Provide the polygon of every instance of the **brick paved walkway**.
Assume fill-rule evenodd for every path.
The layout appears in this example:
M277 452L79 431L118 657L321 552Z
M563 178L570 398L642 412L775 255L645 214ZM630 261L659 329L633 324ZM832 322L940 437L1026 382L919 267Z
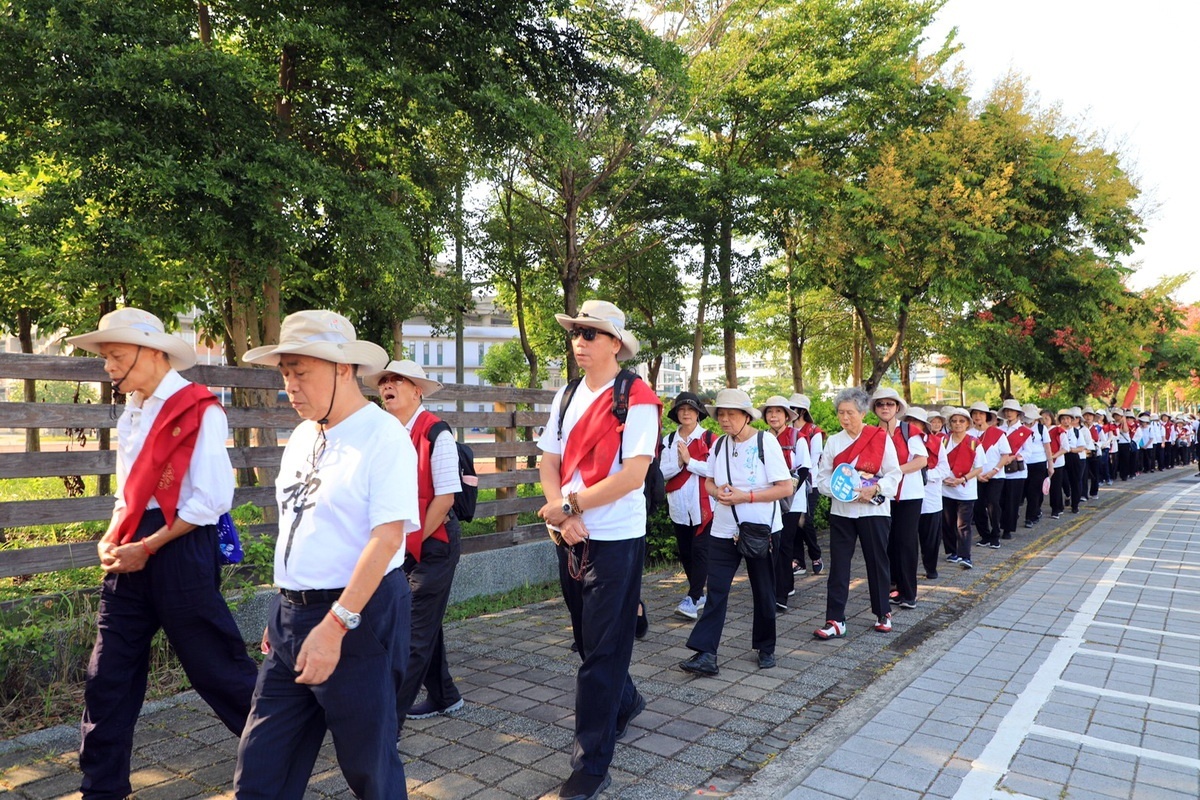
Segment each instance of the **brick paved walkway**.
M750 644L751 609L748 585L743 575L736 582L720 654L721 675L716 678L693 678L674 667L691 653L683 646L692 623L670 614L686 587L682 574L662 572L645 576L644 595L651 621L650 635L636 644L632 672L649 705L617 748L609 798L675 798L701 796L781 797L773 787L763 794L749 781L846 704L888 673L902 673L909 654L936 633L948 630L1050 543L1071 534L1138 490L1146 491L1159 479L1192 474L1185 469L1102 491L1100 502L1087 504L1082 514L1022 531L1000 551L979 550L973 571L943 569L939 580L922 585L918 609L895 612L895 631L888 636L873 632L861 561L855 563L847 638L831 642L815 641L810 633L823 622L825 576L801 578L789 612L779 619L778 668L758 671ZM567 617L560 601L549 601L450 625L446 634L453 670L468 705L455 716L408 722L401 746L412 798L538 798L554 791L569 771L576 655L570 652ZM139 724L133 767L138 800L229 797L236 742L191 692L147 708ZM76 729L63 727L0 742L0 794L22 799L77 798ZM310 785L309 798L349 797L327 742Z

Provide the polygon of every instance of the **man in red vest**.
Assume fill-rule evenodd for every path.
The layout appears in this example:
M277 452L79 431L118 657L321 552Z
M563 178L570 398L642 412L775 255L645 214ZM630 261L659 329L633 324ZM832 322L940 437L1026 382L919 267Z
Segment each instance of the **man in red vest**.
M228 425L218 399L204 387L188 382L178 374L195 364L195 352L183 339L166 334L158 318L140 309L124 308L103 316L97 331L68 338L75 347L100 354L115 390L128 396L118 424L117 489L114 515L97 548L105 575L101 593L97 637L87 672L81 746L82 796L87 800L119 800L131 794L130 761L136 720L146 690L151 640L161 626L194 687L232 733L240 737L249 711L257 670L221 593L217 520L232 507L234 476L226 448Z
M423 528L407 537L404 567L413 594L409 662L397 686L397 709L400 728L406 718L423 719L458 711L465 705L448 669L442 624L461 551L459 522L452 513L455 494L461 490L456 443L450 427L422 405L423 397L442 389L442 384L426 377L424 370L412 360L390 361L382 372L364 375L364 383L377 386L385 409L406 426L417 453L418 500ZM413 705L422 686L427 698Z
M643 486L658 444L661 404L651 388L638 377L629 385L627 414L623 426L613 412L614 388L621 372L620 363L638 353L638 342L625 328L625 314L611 303L591 299L583 303L577 315L556 314L557 321L568 331L574 358L585 376L575 385L571 402L562 408L567 386L557 393L548 422L539 441L541 484L547 501L538 513L547 523L556 542L560 581L581 663L577 676L572 773L559 790L559 799L593 800L612 782L608 773L617 740L646 705L629 675L645 551L647 509Z

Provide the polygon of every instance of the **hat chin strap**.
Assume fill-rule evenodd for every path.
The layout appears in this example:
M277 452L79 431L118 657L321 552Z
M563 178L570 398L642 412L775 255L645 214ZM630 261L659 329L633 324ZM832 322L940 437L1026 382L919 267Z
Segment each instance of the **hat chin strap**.
M317 424L322 427L322 434L324 433L324 429L329 423L329 418L334 406L336 399L337 377L337 364L334 362L334 385L330 403L326 413L322 418L317 420Z

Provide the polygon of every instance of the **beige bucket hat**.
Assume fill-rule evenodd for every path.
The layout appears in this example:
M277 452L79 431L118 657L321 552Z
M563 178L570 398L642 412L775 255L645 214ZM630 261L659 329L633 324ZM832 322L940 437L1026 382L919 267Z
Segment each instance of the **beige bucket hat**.
M155 315L138 308L128 307L104 314L96 331L69 337L65 340L75 347L93 353L99 353L98 346L109 343L128 344L158 350L166 354L172 368L179 371L186 370L196 364L196 354L194 348L181 338L166 333L163 324Z
M614 336L622 344L616 358L620 361L631 359L639 352L640 347L635 337L625 329L625 314L612 303L600 300L586 300L575 317L565 314L556 314L555 319L566 331L578 327L593 328Z
M1031 421L1035 421L1039 419L1041 414L1039 407L1035 404L1030 403L1022 405L1021 409L1022 417L1027 420Z
M811 400L807 395L800 393L793 393L788 401L789 407L796 409L802 409L807 411L811 411Z
M947 406L942 410L948 423L953 416L960 416L970 422L970 414L967 409L960 407L953 407Z
M771 407L778 407L785 411L789 423L795 421L799 416L797 412L792 408L789 400L779 395L775 395L768 398L759 408L761 414L765 419L766 410Z
M928 426L929 418L929 413L922 407L916 406L912 406L905 411L903 418L916 420Z
M896 401L898 405L898 412L897 416L902 418L907 412L908 408L907 404L893 388L880 388L875 391L871 398L870 409L874 413L875 406L880 400L889 399Z
M1023 412L1023 409L1020 402L1013 398L1004 400L1000 408L1001 411L1006 410L1013 410L1019 414Z
M993 410L982 400L971 405L968 409L969 412L979 411L983 412L989 416L994 418L997 416L997 412Z
M754 420L761 419L761 413L758 408L754 407L748 394L744 390L733 388L727 388L719 391L714 402L706 407L709 414L715 418L717 414L717 409L724 408L740 410L746 413Z
M337 363L358 365L372 372L380 372L389 360L384 348L373 343L357 340L354 326L344 317L329 310L304 310L288 315L282 323L279 343L251 349L241 358L244 363L277 366L282 355L302 355Z
M443 384L435 380L428 378L424 370L411 359L390 361L381 371L362 374L362 379L365 384L378 387L386 375L397 375L409 380L421 389L422 395L430 395L443 388Z

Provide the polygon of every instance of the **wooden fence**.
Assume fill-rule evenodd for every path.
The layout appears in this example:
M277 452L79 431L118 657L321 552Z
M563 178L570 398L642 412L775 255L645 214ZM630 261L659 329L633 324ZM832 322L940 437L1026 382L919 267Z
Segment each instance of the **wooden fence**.
M476 552L510 546L546 536L543 525L517 526L517 515L540 508L541 497L518 497L518 487L539 482L537 469L519 468L519 462L538 453L535 442L518 440L518 430L545 424L546 411L517 410L551 403L554 391L449 384L426 402L426 407L442 404L453 407L456 401L492 405L492 411L436 411L452 428L488 430L494 441L470 441L480 472L480 489L496 489L496 499L477 504L476 519L495 518L495 532L464 538L463 553ZM114 405L5 402L0 403L0 429L79 429L98 430L115 428L121 409ZM109 475L115 472L115 453L109 449L69 452L0 452L0 480L51 476ZM0 502L0 532L11 528L109 519L114 501L108 496ZM108 381L99 358L0 354L0 379L101 383ZM98 561L95 544L86 542L0 550L0 578L96 565ZM182 374L190 380L213 388L283 390L278 371L259 368L198 365ZM226 408L230 429L258 428L289 432L300 420L288 405L262 408ZM229 452L234 469L259 468L273 474L279 463L283 447L230 447ZM274 486L240 486L235 490L234 507L252 502L274 516Z

